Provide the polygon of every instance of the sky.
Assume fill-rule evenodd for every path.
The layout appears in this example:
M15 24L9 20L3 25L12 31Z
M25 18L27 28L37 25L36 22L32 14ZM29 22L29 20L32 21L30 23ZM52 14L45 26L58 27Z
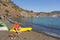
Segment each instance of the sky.
M26 10L33 10L35 12L45 12L56 11L60 11L60 0L12 0L16 5Z

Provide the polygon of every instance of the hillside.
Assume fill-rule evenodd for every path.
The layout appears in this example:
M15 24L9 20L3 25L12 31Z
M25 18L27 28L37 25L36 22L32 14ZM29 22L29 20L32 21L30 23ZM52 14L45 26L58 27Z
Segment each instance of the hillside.
M23 9L20 8L19 10L19 7L14 4L12 4L14 3L9 0L9 1L0 0L0 15L9 16L13 17L14 16L18 16L19 14L18 13Z
M31 11L25 10L21 8L20 8L10 0L0 0L0 15L2 15L10 17L13 17L22 16L20 15L25 16L29 16L27 15L32 16L29 14L35 15L34 14L34 13ZM32 13L33 13L33 14L32 14Z
M0 0L0 14L1 16L7 18L5 17L16 18L23 16L21 17L37 17L35 16L44 17L49 17L47 16L52 17L56 17L60 16L60 11L55 11L47 13L48 12L34 12L31 10L32 11L25 10L20 7L19 7L10 0Z

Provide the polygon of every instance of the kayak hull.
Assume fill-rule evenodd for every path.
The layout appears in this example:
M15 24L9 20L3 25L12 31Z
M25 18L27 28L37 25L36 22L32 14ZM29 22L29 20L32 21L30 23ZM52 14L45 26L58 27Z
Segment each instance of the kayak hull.
M26 28L21 28L17 31L20 32L32 31L32 28L30 27L24 27ZM16 30L14 30L13 28L9 30L11 31L9 32L16 32Z

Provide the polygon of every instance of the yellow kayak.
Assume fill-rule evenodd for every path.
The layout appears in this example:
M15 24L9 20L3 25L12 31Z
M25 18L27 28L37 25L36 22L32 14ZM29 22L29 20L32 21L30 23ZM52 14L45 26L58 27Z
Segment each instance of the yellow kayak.
M32 28L30 27L23 27L25 28L21 28L17 31L20 32L32 31ZM13 28L9 30L11 31L9 32L16 32L16 29L15 31Z

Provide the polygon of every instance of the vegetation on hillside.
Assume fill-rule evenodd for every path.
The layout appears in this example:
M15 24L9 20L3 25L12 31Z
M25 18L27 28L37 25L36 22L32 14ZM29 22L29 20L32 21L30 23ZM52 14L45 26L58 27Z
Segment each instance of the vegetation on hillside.
M7 13L9 13L9 11L7 10L4 11Z
M1 3L3 2L0 0L0 4Z
M11 1L9 2L12 3L13 7L11 8L15 8L13 9L22 11L25 10L21 8L15 4Z
M9 12L6 8L5 12L7 13L4 15L8 16Z
M60 11L53 11L50 13L55 13L60 14Z

